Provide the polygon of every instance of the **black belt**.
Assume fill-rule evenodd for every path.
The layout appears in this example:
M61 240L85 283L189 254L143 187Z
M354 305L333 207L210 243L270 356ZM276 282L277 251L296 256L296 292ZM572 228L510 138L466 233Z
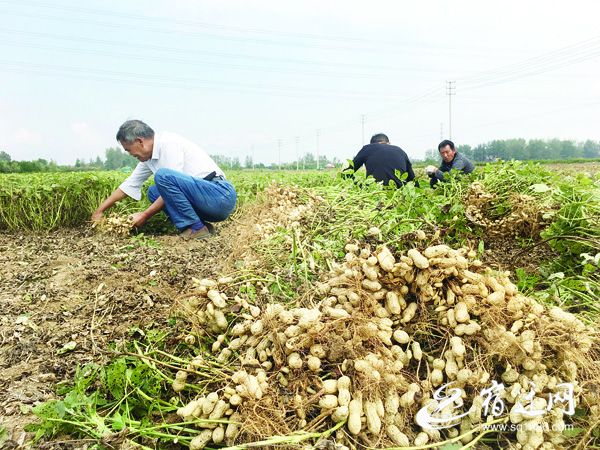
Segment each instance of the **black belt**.
M220 175L216 175L216 171L213 171L206 176L205 175L204 180L210 181L217 180L225 180L225 177Z

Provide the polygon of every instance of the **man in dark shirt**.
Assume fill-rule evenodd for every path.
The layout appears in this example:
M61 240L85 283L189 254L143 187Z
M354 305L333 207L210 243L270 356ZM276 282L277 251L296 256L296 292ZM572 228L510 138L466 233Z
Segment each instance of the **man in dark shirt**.
M438 146L439 153L442 158L442 163L439 169L434 166L427 166L425 170L430 179L430 184L432 188L440 181L444 181L445 174L453 170L466 174L473 172L474 166L472 162L462 155L456 152L454 143L449 140L443 140Z
M377 181L381 181L384 185L388 185L390 181L393 181L397 187L403 186L407 181L411 181L415 178L411 163L406 153L400 148L390 144L387 136L381 133L373 136L370 141L370 144L364 146L354 158L352 167L349 167L343 171L350 176L364 164L366 168L367 176L371 176ZM397 177L395 173L396 170L402 174L407 173L408 175L406 180L402 180Z

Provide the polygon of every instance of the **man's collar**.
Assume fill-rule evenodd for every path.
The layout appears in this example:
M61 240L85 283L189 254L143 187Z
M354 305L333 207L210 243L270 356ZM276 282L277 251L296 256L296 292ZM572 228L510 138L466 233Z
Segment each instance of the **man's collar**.
M153 160L157 160L160 158L161 150L160 140L158 139L158 135L159 134L155 133L153 141L153 149L151 159Z

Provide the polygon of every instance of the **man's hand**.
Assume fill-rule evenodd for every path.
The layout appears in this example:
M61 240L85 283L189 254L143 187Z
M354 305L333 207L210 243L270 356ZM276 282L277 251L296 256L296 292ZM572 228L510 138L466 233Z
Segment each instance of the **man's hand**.
M148 219L148 217L145 211L143 211L131 215L129 218L132 224L132 227L141 227Z
M434 175L437 169L435 166L431 165L430 165L425 168L425 170L428 176Z
M128 195L118 187L116 190L112 192L110 196L101 203L101 204L91 216L91 220L96 223L100 221L103 217L103 213L117 202L121 200Z

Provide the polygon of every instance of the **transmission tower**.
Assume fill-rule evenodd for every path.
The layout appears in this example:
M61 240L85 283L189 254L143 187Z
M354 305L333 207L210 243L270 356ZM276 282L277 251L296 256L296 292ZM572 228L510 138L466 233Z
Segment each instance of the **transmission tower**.
M365 144L365 125L366 115L364 114L361 115L362 134L362 146L366 145Z
M320 137L321 131L322 130L318 129L316 131L316 144L317 142L316 157L317 160L316 167L318 171L320 167L319 157L320 149Z
M452 137L452 104L451 99L453 95L456 95L456 81L446 81L446 95L448 95L449 103L449 123L448 130L449 138L451 141Z
M280 171L281 169L281 153L282 139L278 139L278 165Z
M299 168L299 156L298 149L300 138L301 137L296 136L295 139L296 160L296 169L298 172Z

